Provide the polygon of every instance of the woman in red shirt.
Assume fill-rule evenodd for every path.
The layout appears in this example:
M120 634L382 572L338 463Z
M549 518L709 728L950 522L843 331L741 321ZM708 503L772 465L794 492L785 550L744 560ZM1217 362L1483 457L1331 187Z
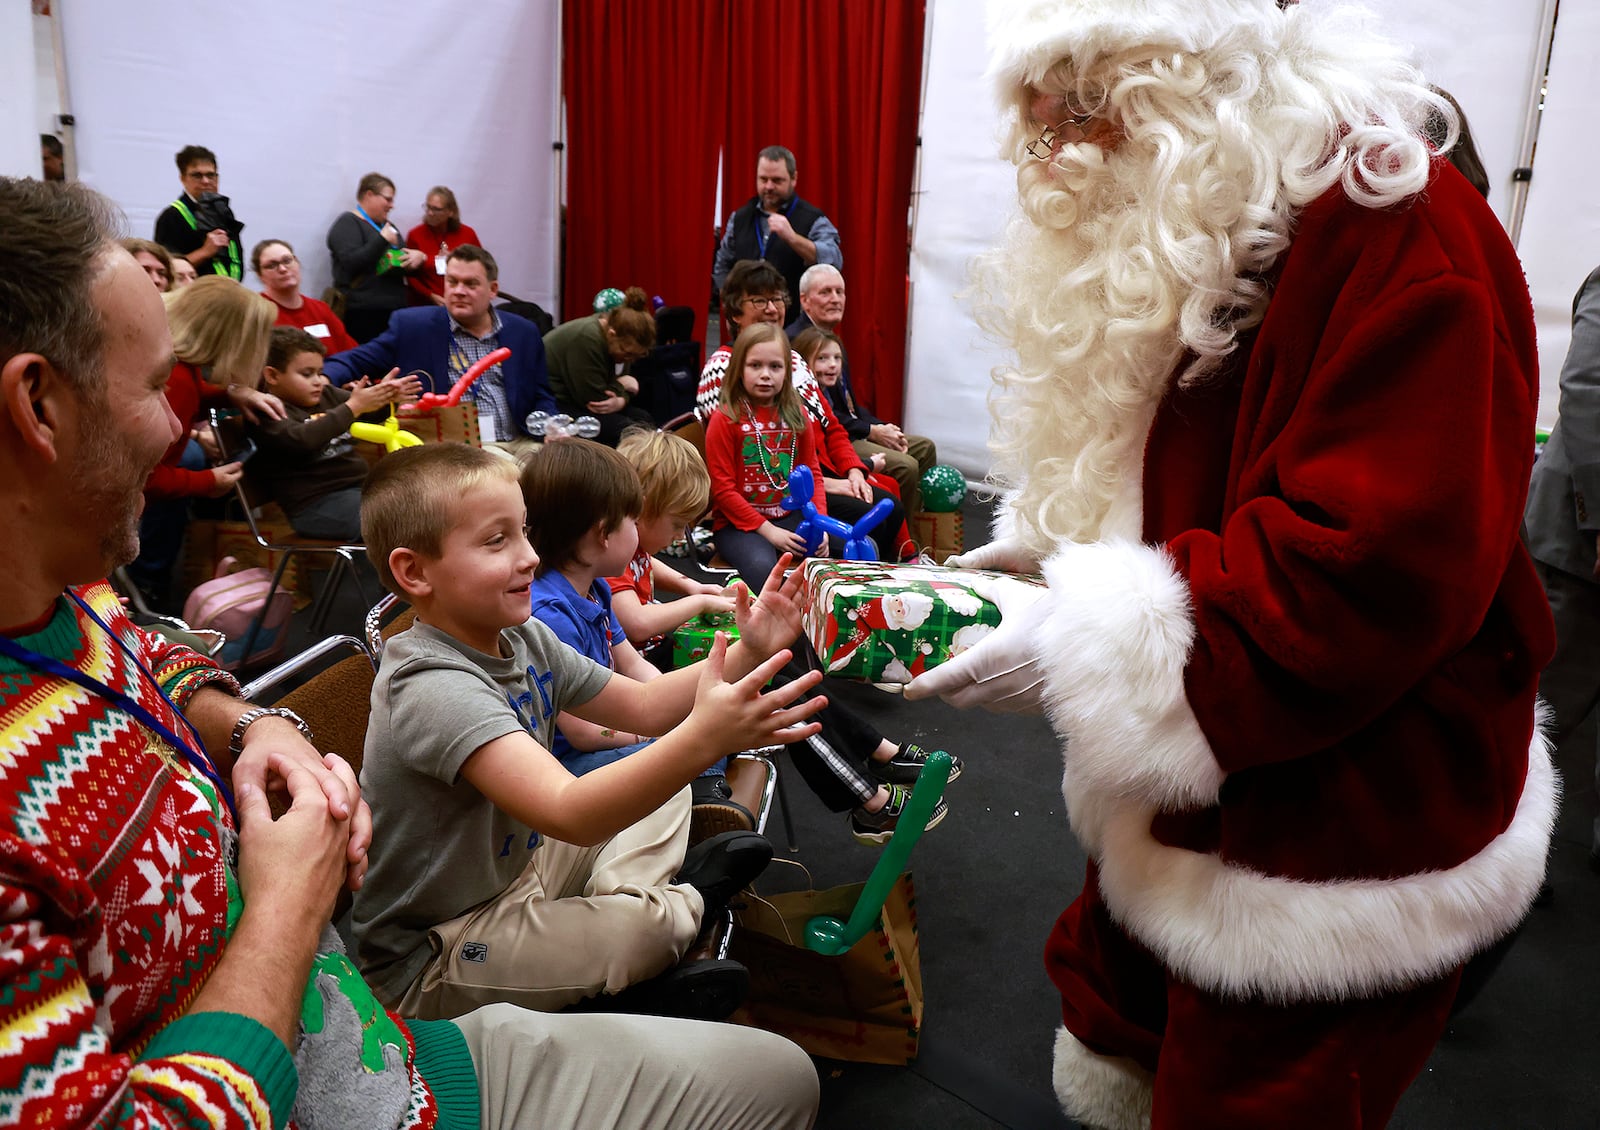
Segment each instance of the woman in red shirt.
M482 246L477 233L469 226L462 223L456 198L451 189L442 185L431 188L426 196L424 222L411 229L407 236L406 246L423 252L428 261L421 270L406 277L413 305L443 305L443 287L446 260L450 250L465 245Z
M341 320L325 302L300 294L301 265L292 247L285 240L269 239L255 244L250 256L251 266L263 285L263 294L278 307L275 325L301 328L319 340L329 355L354 348L357 344Z

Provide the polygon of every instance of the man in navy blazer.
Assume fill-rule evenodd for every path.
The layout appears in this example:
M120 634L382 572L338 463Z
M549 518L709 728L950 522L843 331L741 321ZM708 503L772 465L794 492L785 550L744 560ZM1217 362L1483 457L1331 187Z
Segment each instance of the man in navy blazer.
M544 348L538 328L527 319L492 308L493 299L499 294L497 265L489 251L467 244L450 251L445 269L445 306L402 309L392 315L387 329L368 343L328 358L324 370L332 383L342 385L364 376L380 378L393 369L424 374L424 391L448 392L457 379L475 362L501 346L511 349L511 356L480 375L466 394L477 406L483 439L516 449L534 441L525 428L526 416L538 409L554 415L558 410L548 382Z

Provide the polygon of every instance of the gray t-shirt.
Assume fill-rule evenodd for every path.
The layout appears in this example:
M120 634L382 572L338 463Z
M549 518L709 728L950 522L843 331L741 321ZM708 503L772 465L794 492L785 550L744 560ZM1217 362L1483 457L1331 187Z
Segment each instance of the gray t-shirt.
M537 619L500 633L502 657L485 654L420 621L386 643L374 687L360 783L373 814L374 833L365 885L355 894L352 925L358 963L375 989L390 1002L400 998L432 955L426 931L499 895L527 867L538 833L502 811L458 774L463 764L480 746L510 733L526 732L548 750L556 713L598 695L613 673L568 647Z

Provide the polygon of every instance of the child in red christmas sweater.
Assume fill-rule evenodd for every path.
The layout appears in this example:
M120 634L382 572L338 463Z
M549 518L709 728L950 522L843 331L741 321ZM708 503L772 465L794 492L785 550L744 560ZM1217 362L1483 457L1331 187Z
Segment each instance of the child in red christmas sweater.
M706 462L711 478L714 542L717 550L743 578L765 577L783 552L803 556L806 547L795 531L803 517L799 511L786 512L781 504L791 471L803 464L812 469L813 500L819 513L825 514L827 505L812 429L793 385L789 343L781 328L764 322L746 326L735 342L717 408L706 423Z

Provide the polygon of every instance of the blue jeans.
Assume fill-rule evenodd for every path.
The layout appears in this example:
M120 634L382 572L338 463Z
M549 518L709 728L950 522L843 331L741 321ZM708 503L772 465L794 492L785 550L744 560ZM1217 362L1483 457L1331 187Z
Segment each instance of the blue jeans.
M313 499L289 516L291 525L300 536L327 540L359 543L361 538L360 517L361 487L349 487Z
M595 751L585 751L571 750L560 762L575 778L591 771L619 760L649 745L650 740L627 746ZM727 759L723 758L701 773L701 777L721 775L725 773Z

